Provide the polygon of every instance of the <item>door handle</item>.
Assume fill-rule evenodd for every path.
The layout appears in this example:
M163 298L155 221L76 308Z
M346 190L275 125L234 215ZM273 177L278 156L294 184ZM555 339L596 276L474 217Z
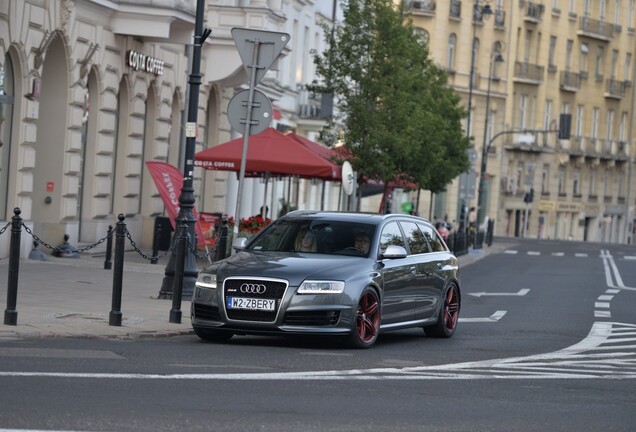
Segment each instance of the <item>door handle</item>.
M442 263L438 263L436 264L438 269L441 270L443 267Z
M414 266L412 267L410 267L410 272L415 275L416 273L416 267Z

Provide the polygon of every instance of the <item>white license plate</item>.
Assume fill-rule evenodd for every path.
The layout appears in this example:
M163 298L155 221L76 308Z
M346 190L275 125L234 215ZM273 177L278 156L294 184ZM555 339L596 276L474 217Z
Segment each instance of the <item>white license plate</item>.
M267 311L275 311L275 300L273 299L244 298L239 297L227 297L227 308L230 309L262 310Z

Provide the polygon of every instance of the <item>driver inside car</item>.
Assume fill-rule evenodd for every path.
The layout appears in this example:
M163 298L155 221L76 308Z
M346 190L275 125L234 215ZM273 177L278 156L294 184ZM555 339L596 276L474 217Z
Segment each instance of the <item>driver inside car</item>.
M358 249L364 253L365 255L369 253L370 245L370 241L369 237L366 233L362 232L360 232L355 235L354 244L354 248Z

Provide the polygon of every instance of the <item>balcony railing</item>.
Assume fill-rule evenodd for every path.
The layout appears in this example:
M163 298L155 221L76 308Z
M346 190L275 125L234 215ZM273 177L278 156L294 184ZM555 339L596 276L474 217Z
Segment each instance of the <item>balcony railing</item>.
M605 41L611 40L614 36L615 29L614 25L604 21L593 19L585 16L580 18L578 34Z
M560 88L565 91L575 92L579 90L581 81L580 74L568 71L562 71L560 77Z
M436 8L436 4L434 0L412 0L408 3L414 13L422 13L428 15L434 15L434 13Z
M544 5L529 1L528 0L525 11L524 20L532 22L540 22L545 9Z
M461 0L451 0L450 7L450 17L455 18L461 18Z
M519 62L515 62L514 78L519 81L532 84L539 84L543 81L545 68L542 66L524 62Z
M605 97L619 99L623 98L626 94L627 85L625 81L621 81L611 78L606 80L606 84Z

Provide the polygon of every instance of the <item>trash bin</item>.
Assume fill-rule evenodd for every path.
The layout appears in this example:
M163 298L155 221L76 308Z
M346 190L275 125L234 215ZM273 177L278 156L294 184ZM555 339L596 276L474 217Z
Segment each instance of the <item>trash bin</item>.
M162 251L166 251L170 249L172 233L174 230L170 221L169 217L156 217L154 225L153 250Z

